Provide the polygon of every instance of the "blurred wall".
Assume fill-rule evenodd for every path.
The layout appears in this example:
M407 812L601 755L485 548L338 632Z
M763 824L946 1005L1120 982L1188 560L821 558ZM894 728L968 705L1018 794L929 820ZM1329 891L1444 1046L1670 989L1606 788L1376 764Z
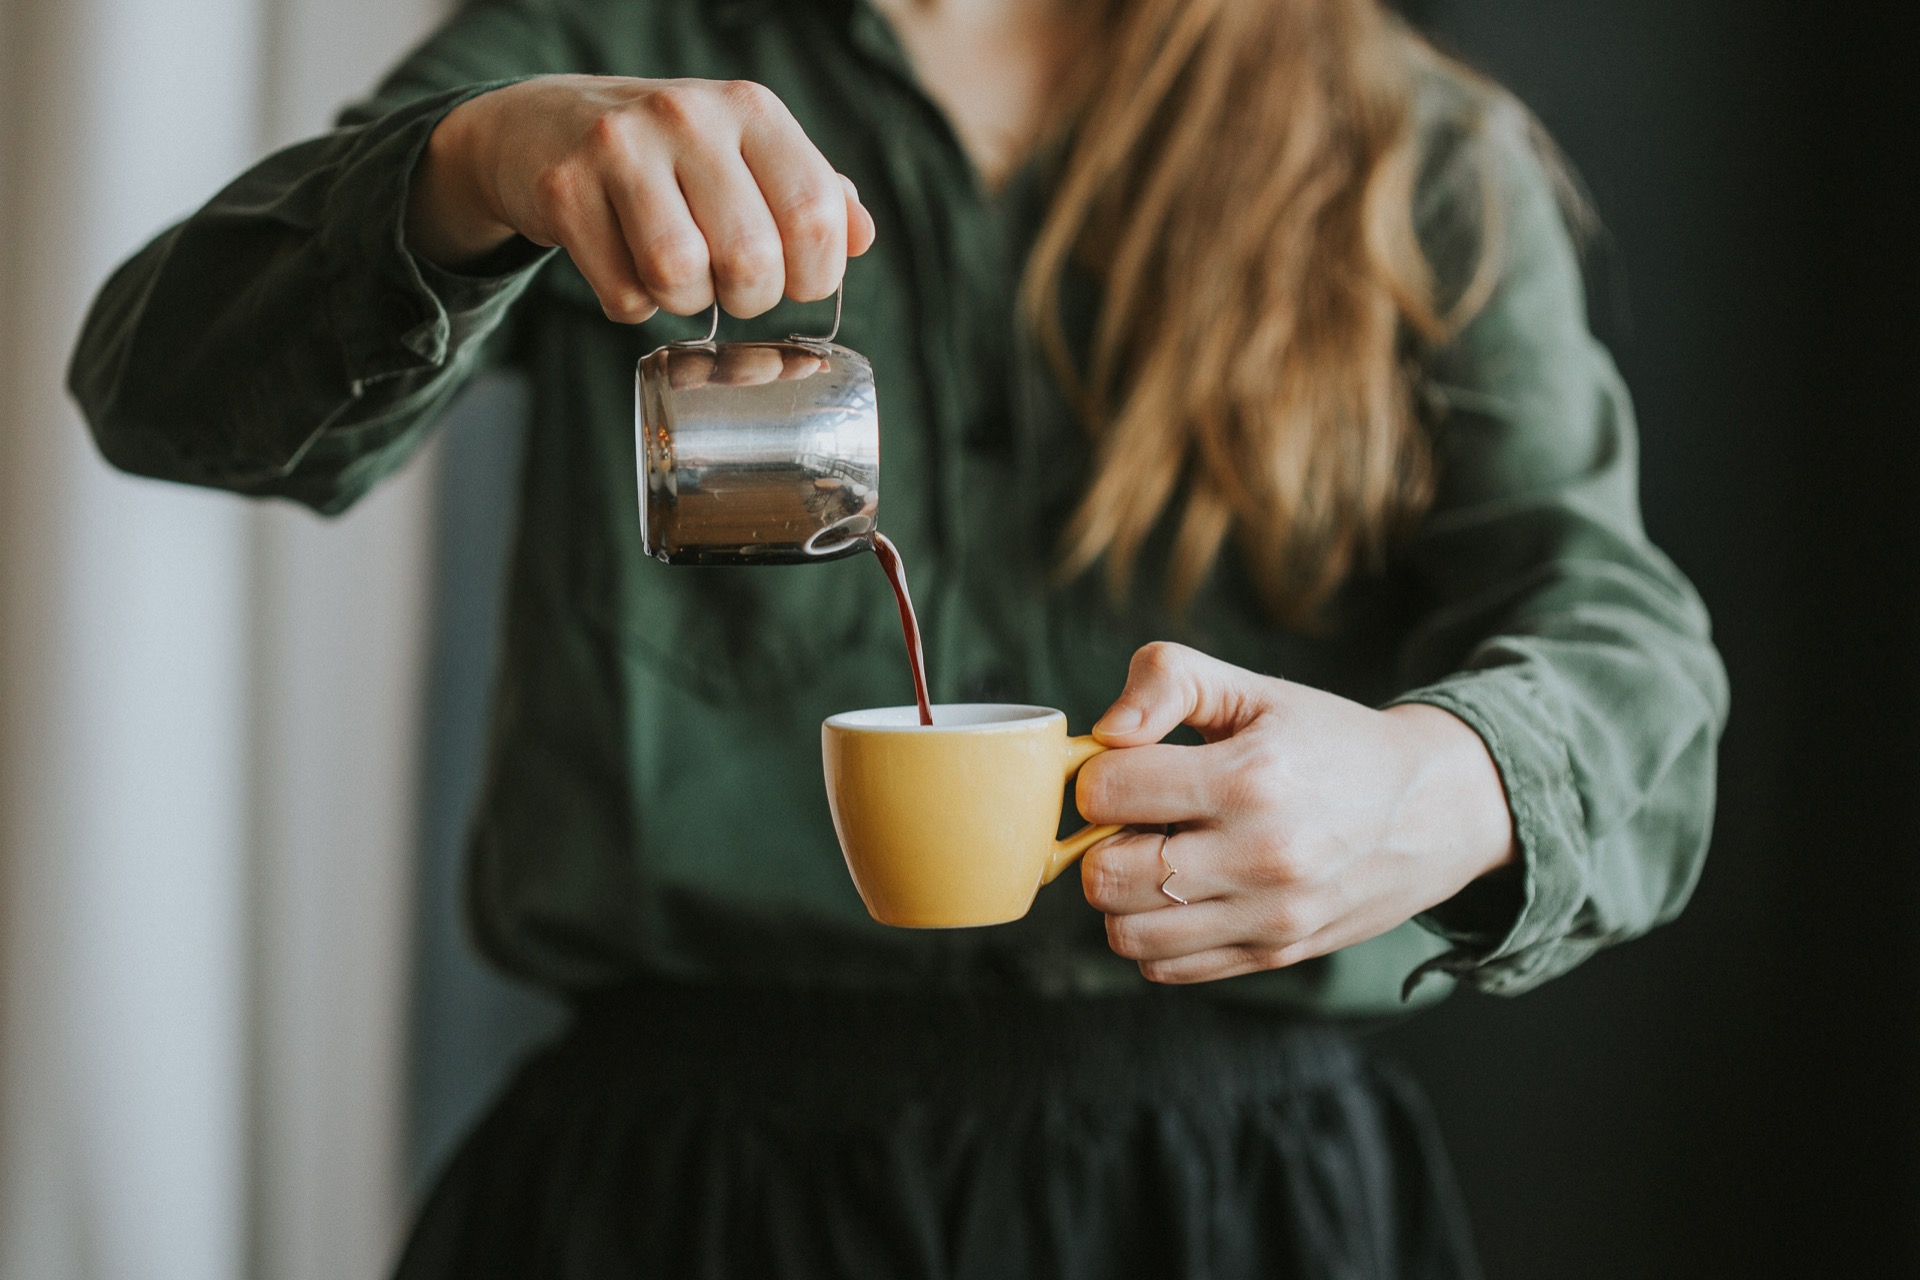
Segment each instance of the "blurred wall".
M385 1271L406 1211L401 1158L405 1003L429 506L419 470L330 528L305 515L118 477L97 461L62 390L64 362L87 300L114 264L277 142L317 129L435 16L431 0L0 0L0 1275L10 1280L351 1276Z
M432 562L435 450L430 450L344 517L327 521L284 503L253 508L252 610L253 992L251 1275L288 1280L386 1275L410 1214L406 1167L408 1023ZM449 5L440 0L268 0L268 43L261 95L265 150L319 132L346 101L365 93Z
M184 0L180 5L106 1L8 7L0 73L7 170L0 388L0 628L0 849L4 849L4 1026L0 1028L0 1271L9 1277L238 1275L244 1248L246 1016L244 697L247 557L243 511L214 497L170 494L109 476L93 459L62 394L60 373L89 285L165 215L183 209L247 155L253 144L249 104L261 28L246 0Z

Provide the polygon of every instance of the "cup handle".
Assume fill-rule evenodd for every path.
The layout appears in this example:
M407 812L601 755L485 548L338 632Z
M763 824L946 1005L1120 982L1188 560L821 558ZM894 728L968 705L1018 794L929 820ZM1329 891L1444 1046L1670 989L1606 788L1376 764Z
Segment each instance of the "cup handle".
M1118 825L1087 825L1063 840L1056 841L1041 880L1042 885L1050 883L1075 862L1096 843L1125 829ZM1089 735L1069 738L1066 744L1063 783L1072 781L1086 762L1109 748Z

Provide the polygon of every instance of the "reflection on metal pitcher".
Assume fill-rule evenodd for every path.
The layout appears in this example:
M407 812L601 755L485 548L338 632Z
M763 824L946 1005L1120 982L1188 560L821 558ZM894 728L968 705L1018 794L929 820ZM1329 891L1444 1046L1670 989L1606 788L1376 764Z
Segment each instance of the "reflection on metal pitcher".
M714 343L712 330L704 340L665 345L640 360L636 376L636 435L641 526L646 553L670 564L768 564L817 562L869 549L877 523L879 492L879 426L872 368L865 357L829 339L797 337L784 342Z

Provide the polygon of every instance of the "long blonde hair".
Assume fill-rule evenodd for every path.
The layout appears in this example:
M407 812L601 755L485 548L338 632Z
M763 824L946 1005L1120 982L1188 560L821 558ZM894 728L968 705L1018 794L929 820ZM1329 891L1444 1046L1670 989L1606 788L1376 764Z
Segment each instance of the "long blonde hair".
M1074 575L1100 562L1116 595L1128 587L1149 536L1170 510L1177 511L1165 590L1176 609L1192 599L1233 534L1253 583L1278 618L1302 626L1354 570L1379 566L1392 539L1430 503L1432 463L1410 384L1409 342L1437 342L1484 301L1493 281L1486 234L1474 279L1443 314L1412 221L1418 155L1414 96L1422 59L1441 59L1373 0L1096 0L1095 51L1059 111L1068 142L1059 186L1025 273L1021 308L1095 436L1093 478L1063 535L1063 569ZM1093 272L1103 296L1088 348L1076 362L1059 323L1058 287L1071 261Z

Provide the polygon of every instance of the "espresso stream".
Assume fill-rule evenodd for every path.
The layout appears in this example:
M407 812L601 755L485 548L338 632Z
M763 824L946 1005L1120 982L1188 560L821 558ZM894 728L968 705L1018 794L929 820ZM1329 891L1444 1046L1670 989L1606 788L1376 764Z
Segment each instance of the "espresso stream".
M873 549L894 592L911 670L920 723L929 727L933 723L923 647L917 619L908 588L903 560L896 546L883 533L874 532Z

